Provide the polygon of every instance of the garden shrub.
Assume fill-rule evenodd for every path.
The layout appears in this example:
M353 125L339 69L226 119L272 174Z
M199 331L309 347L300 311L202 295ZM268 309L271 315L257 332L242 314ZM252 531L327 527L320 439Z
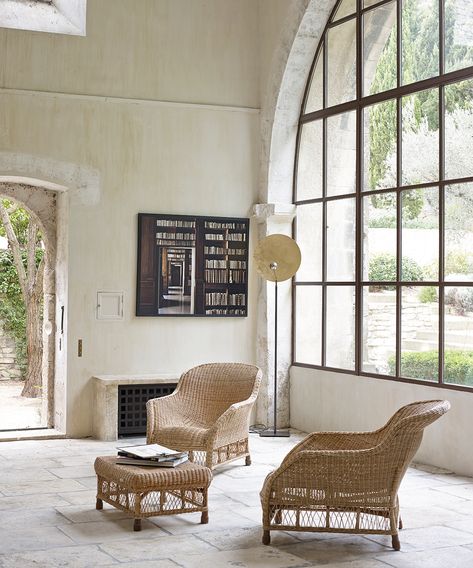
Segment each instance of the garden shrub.
M387 253L382 253L373 257L370 261L369 266L369 281L396 281L396 276L397 264L395 255ZM415 261L405 256L402 260L402 279L405 281L423 281L423 272L421 266ZM382 288L393 291L396 287L387 285ZM371 291L380 290L380 286L369 287Z
M422 303L427 303L436 302L438 298L437 291L436 287L432 286L425 286L420 289L419 296L419 301Z
M408 378L413 378L437 381L438 377L438 351L436 350L421 352L410 352L402 353L401 360L401 375ZM473 351L464 351L446 350L444 354L445 362L445 372L444 370L445 381L456 384L463 385L473 385ZM391 356L388 361L390 374L395 374L395 356Z
M457 315L465 315L465 313L473 311L473 288L469 287L460 287L456 288L448 288L445 293L445 304L452 306Z

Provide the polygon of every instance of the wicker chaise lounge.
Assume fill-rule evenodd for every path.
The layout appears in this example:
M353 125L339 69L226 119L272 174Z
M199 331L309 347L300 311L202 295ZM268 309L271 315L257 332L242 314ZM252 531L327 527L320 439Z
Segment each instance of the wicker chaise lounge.
M398 490L402 479L421 442L424 428L436 420L450 409L449 401L434 400L412 403L398 410L384 427L374 432L323 432L310 434L289 452L279 467L267 476L261 492L263 515L263 544L270 544L270 530L336 532L362 534L384 534L392 536L392 545L395 550L400 550L398 527L402 528L399 513Z
M175 391L171 395L149 401L147 405L147 443L158 443L176 450L189 450L191 460L211 468L242 457L246 457L246 466L251 464L248 443L248 434L251 409L257 397L262 375L261 370L256 366L238 363L216 363L197 366L182 375Z

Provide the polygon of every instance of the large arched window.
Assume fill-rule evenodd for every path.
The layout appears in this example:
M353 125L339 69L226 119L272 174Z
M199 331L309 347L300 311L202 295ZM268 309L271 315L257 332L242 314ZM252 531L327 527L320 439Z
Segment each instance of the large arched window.
M473 388L473 0L341 0L335 7L318 48L310 75L301 111L295 171L296 237L302 252L302 263L294 283L294 364L374 376L460 388Z

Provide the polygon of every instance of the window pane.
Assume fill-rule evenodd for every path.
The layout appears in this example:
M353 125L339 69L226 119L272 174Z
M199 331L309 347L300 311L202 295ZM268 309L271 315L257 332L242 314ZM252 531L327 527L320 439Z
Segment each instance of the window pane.
M356 19L353 19L328 30L328 71L327 75L328 83L328 107L355 99L356 95Z
M408 84L439 75L439 0L403 0L402 6L402 84Z
M465 287L445 287L445 323L444 382L455 384L473 386L473 287Z
M445 5L445 70L448 72L467 67L473 65L473 37L471 33L471 17L472 9L471 0L448 0Z
M297 281L321 281L322 277L322 206L320 203L297 206L297 219L296 223L297 235L297 239L301 252L301 265L296 275Z
M355 281L355 198L331 201L327 202L327 281Z
M295 360L300 363L321 365L322 308L322 288L319 286L296 286L295 313L296 320L295 331Z
M297 194L297 200L311 199L322 197L322 131L323 133L322 120L305 124L302 127L299 149L297 167L297 184L296 188Z
M445 179L453 179L462 177L473 176L473 80L469 80L445 86Z
M395 191L383 194L368 196L363 199L363 279L373 281L395 281L397 268L396 253L397 247L396 230L397 214L396 205L397 199Z
M355 193L356 183L356 112L349 112L327 118L327 195L330 196L351 193Z
M452 281L473 281L473 183L451 185L445 187L445 279Z
M402 255L401 280L406 281L438 280L439 250L439 188L404 190L401 195L402 219Z
M383 0L364 0L363 5L364 8L375 5L376 4L382 1Z
M437 181L439 177L438 169L439 165L439 113L438 92L437 88L420 92L402 98L402 185L411 185L431 181Z
M438 287L431 286L405 287L402 290L401 315L401 376L408 378L437 381L438 377Z
M332 21L338 20L344 17L356 13L356 0L342 0L340 4Z
M396 2L394 1L369 11L363 16L364 24L363 30L364 36L364 42L363 46L364 54L363 68L364 76L364 86L363 91L364 95L374 94L395 88L397 84L397 59Z
M327 286L327 309L326 332L326 366L344 369L353 370L355 365L355 290L354 286Z
M365 190L370 190L397 187L397 129L396 125L397 115L396 100L389 100L369 107L364 110L364 186Z
M363 294L363 332L362 336L363 354L362 368L364 372L376 373L388 375L395 375L396 333L396 292L388 287L365 287Z
M323 46L319 52L316 65L315 65L308 94L304 112L307 113L313 112L323 108Z

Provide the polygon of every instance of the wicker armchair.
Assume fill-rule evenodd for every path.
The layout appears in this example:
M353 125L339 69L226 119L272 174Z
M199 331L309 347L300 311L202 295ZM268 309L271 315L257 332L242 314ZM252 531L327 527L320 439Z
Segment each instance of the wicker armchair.
M270 530L336 532L362 534L383 534L392 535L392 545L395 550L400 550L398 531L402 526L399 514L398 489L405 473L421 442L424 428L436 420L450 409L449 401L434 400L412 403L398 410L383 428L373 432L323 432L310 434L290 451L279 467L267 476L261 492L263 515L263 544L270 544Z
M147 443L159 443L175 450L189 450L190 460L203 464L212 469L216 466L246 456L246 465L250 465L251 461L248 444L248 434L251 409L257 397L262 375L261 370L256 366L237 363L217 363L198 366L182 374L176 389L171 395L151 400L147 404Z

